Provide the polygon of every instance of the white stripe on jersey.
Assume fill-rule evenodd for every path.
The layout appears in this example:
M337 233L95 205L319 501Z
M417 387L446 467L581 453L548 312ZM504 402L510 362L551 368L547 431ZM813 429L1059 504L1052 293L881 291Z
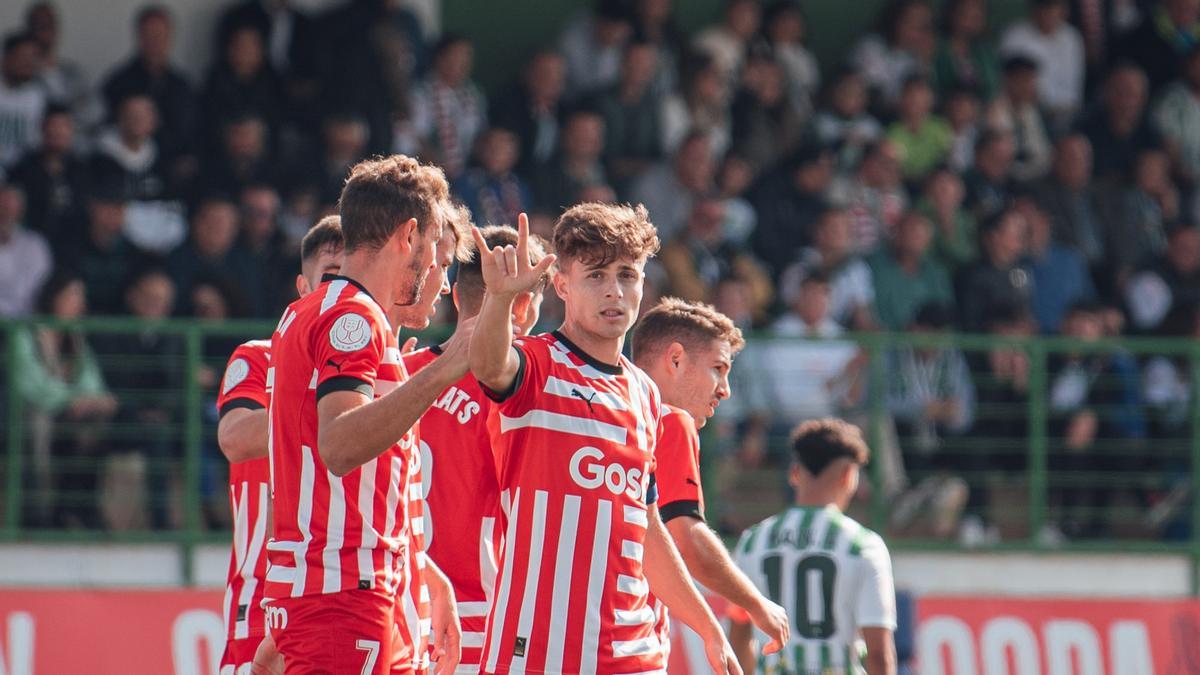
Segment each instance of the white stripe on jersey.
M480 547L480 575L481 585L485 595L489 600L493 597L498 565L494 543L496 521L495 517L484 517L481 522ZM482 602L483 609L478 616L487 616L487 602Z
M608 408L619 411L626 411L628 407L623 399L608 392L598 390L588 385L573 383L551 375L547 377L544 389L545 393L568 399L577 399L581 396L585 397L587 402L601 405Z
M387 347L386 346L381 364L398 365L402 364L402 354L399 348L395 347Z
M337 302L339 297L348 284L346 280L336 280L329 283L318 314L323 314L334 306Z
M341 566L340 551L343 546L345 537L345 491L342 479L327 471L327 476L330 488L330 498L327 523L327 543L322 555L322 563L324 570L323 593L329 593L337 592L341 585Z
M635 626L653 623L657 620L653 609L648 606L644 606L641 610L615 610L615 624L622 626Z
M538 409L534 409L517 418L500 415L502 434L516 429L534 427L609 441L622 445L626 443L627 431L624 427L595 420Z
M404 460L400 457L392 457L390 467L390 475L386 503L387 511L385 515L385 535L395 531L397 514L400 497L401 486L405 484L407 478L404 468ZM389 545L384 551L385 581L387 593L395 593L403 580L395 577L395 569L393 547ZM408 533L397 533L401 538L406 537Z
M528 570L524 576L525 586L517 628L518 639L528 639L532 631L538 589L540 582L540 572L545 533L546 510L548 494L545 490L536 490L534 494L534 508L529 545ZM525 671L526 662L525 655L515 655L509 667L509 673L516 675Z
M638 525L644 528L648 526L648 518L646 509L638 506L626 505L623 510L624 522L631 524Z
M295 568L272 564L268 564L266 578L267 581L286 584L295 582Z
M667 675L666 670L656 670L654 671L643 671L638 673L620 674L623 675Z
M646 584L644 580L625 575L617 575L616 587L619 592L637 596L642 596L646 594Z
M653 653L659 650L662 646L654 635L647 637L629 641L614 641L612 645L614 656L618 657L639 656Z
M460 646L464 648L483 648L486 636L485 632L469 631L463 631Z
M596 674L599 648L600 616L601 604L607 569L607 549L612 527L612 501L600 499L597 503L597 513L585 608L585 619L580 669L580 675L592 675Z
M552 343L547 351L552 360L558 364L575 370L588 379L599 379L606 380L613 379L613 376L603 372L587 364L577 364L570 359L568 355L568 349L558 341Z
M520 488L517 488L511 504L511 510L506 537L504 558L505 562L500 588L494 604L492 615L494 626L490 627L492 638L487 661L487 670L494 673L499 656L500 643L503 637L504 621L507 612L516 546L516 533L519 511Z
M304 584L307 574L307 563L306 558L308 546L312 538L311 530L312 502L314 492L315 470L315 461L312 448L305 446L301 446L301 470L297 522L301 537L300 541L294 552L295 563L292 597L299 597L303 595L304 589Z
M255 575L259 557L262 553L267 527L267 518L268 490L266 484L260 483L258 487L258 497L259 511L255 516L254 528L247 549L243 552L240 570L243 584L238 602L239 606L249 605L252 600L258 584L258 580ZM241 639L249 636L250 628L247 619L242 619L236 627L235 638ZM239 512L244 512L250 486L249 482L243 482L243 503L239 505Z
M644 549L643 545L637 542L629 540L622 540L622 557L640 562L642 561Z
M358 509L362 516L361 539L362 543L357 553L358 574L360 580L374 578L373 550L378 542L378 537L372 526L374 497L378 466L378 456L362 466L358 498Z
M567 495L564 499L563 511L557 547L551 604L550 627L566 627L571 588L574 556L581 503L581 497L577 495ZM561 672L565 639L553 639L548 643L546 661L543 671L553 673Z
M647 423L645 417L646 407L643 403L643 397L646 393L643 389L644 385L641 378L630 362L623 365L629 369L629 376L638 386L629 386L628 391L633 414L637 422L635 428L638 448L643 451L647 450Z
M318 369L314 368L310 380L308 387L309 390L316 390L317 384L319 373Z
M486 617L488 609L488 602L485 601L481 602L457 602L458 613L460 618L469 618Z

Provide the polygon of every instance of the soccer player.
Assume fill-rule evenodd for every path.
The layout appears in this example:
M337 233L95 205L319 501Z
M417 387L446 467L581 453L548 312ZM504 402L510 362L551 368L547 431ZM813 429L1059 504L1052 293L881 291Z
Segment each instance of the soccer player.
M462 656L457 673L479 673L487 611L495 580L502 533L499 522L500 493L486 423L490 402L473 376L469 374L444 391L420 421L421 470L426 481L425 504L425 536L429 555L453 585L463 632ZM479 256L475 255L458 266L452 293L458 312L458 330L469 330L480 310L484 293ZM518 294L513 303L511 324L515 335L525 335L538 320L545 278L529 292ZM517 232L509 226L487 226L480 233L489 248L517 245ZM443 354L439 344L405 355L405 363L411 374L417 372ZM536 265L545 255L544 246L536 236L529 241L530 263Z
M271 342L271 367L274 387L269 410L274 535L267 547L266 623L289 671L382 675L392 667L397 595L407 588L411 536L407 492L416 444L415 423L440 392L465 374L467 340L447 343L448 356L406 379L394 328L401 308L416 302L434 261L448 190L442 171L401 155L362 162L352 168L339 200L345 251L341 272L286 309Z
M721 627L692 584L655 508L654 453L660 414L659 394L651 379L621 354L625 335L634 322L641 302L645 262L658 248L658 238L644 208L590 203L568 208L555 225L553 242L560 264L552 279L555 290L565 304L565 318L560 330L514 341L511 317L515 296L534 289L556 258L550 254L535 265L529 262L527 218L520 216L518 245L487 250L477 233L485 295L469 351L470 369L494 401L488 420L507 528L483 651L483 673L664 673L663 652L654 629L656 616L647 603L648 588L705 639L708 660L718 675L741 672Z
M761 591L788 608L793 629L791 640L781 652L758 659L758 672L823 673L864 673L871 675L895 675L897 667L893 634L896 624L894 584L888 551L881 537L842 513L857 490L860 468L868 460L869 450L858 428L838 419L824 419L800 424L789 441L795 457L788 476L795 495L794 506L745 530L735 550L735 561ZM734 621L730 637L747 672L755 665L752 628L748 623Z
M269 392L267 382L270 342L266 340L253 340L239 345L228 361L217 402L219 411L218 444L230 463L229 483L231 512L233 516L233 545L223 609L226 625L226 644L220 667L221 675L231 675L251 663L265 632L264 615L261 606L266 559L263 548L269 533L269 503L268 416ZM331 215L318 222L301 240L301 272L295 279L297 294L302 298L319 284L323 274L337 273L340 268L343 244L339 217Z
M720 401L731 396L728 378L734 357L745 345L740 329L726 316L709 305L668 297L644 314L632 333L632 358L658 386L665 407L659 441L656 447L658 512L694 579L748 612L756 625L771 638L764 653L777 652L788 640L789 628L785 609L765 598L736 566L722 542L706 523L699 465L700 455L699 430L715 412ZM669 647L669 623L666 611L659 611L658 633L665 649Z

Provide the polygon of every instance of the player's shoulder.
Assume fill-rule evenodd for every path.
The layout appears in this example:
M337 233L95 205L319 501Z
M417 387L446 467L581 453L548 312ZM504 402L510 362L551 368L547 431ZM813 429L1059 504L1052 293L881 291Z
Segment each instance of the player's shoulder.
M441 349L436 345L415 350L406 354L402 354L402 360L406 370L411 375L415 374L438 358L441 354Z
M247 341L237 346L230 358L230 363L240 358L246 359L253 362L261 362L265 364L269 359L271 344L271 340L256 339Z
M878 533L849 516L838 512L836 518L838 525L849 540L849 545L846 550L848 556L852 558L865 557L874 557L880 555L888 556L888 548L882 536Z
M686 410L664 403L661 407L661 420L664 435L679 436L690 439L694 439L698 442L698 433L694 419Z

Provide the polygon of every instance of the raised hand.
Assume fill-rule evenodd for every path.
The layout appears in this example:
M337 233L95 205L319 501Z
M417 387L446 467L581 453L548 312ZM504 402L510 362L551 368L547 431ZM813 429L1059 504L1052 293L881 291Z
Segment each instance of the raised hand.
M527 215L523 213L518 216L518 242L516 246L495 247L489 250L483 237L477 228L472 229L481 263L481 270L487 295L510 298L520 293L531 290L546 273L555 260L555 255L547 255L536 265L531 265L528 250L529 228Z

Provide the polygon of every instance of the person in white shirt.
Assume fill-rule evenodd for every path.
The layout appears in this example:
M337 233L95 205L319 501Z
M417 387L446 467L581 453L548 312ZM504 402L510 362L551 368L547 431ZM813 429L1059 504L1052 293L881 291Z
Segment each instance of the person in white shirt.
M1005 33L1000 44L1000 54L1005 57L1020 55L1026 56L1036 63L1038 68L1038 90L1040 103L1050 115L1052 124L1057 130L1066 129L1082 106L1086 69L1084 42L1078 31L1067 22L1068 4L1066 0L1034 0L1030 17L1014 24Z
M51 272L52 262L49 246L40 234L28 230L21 225L24 208L24 195L17 187L0 183L0 317L18 317L30 314L33 309L34 301L42 285Z
M12 166L25 152L39 145L41 121L48 99L45 89L35 79L39 65L39 49L33 37L26 33L6 36L3 46L3 55L0 61L0 171Z

